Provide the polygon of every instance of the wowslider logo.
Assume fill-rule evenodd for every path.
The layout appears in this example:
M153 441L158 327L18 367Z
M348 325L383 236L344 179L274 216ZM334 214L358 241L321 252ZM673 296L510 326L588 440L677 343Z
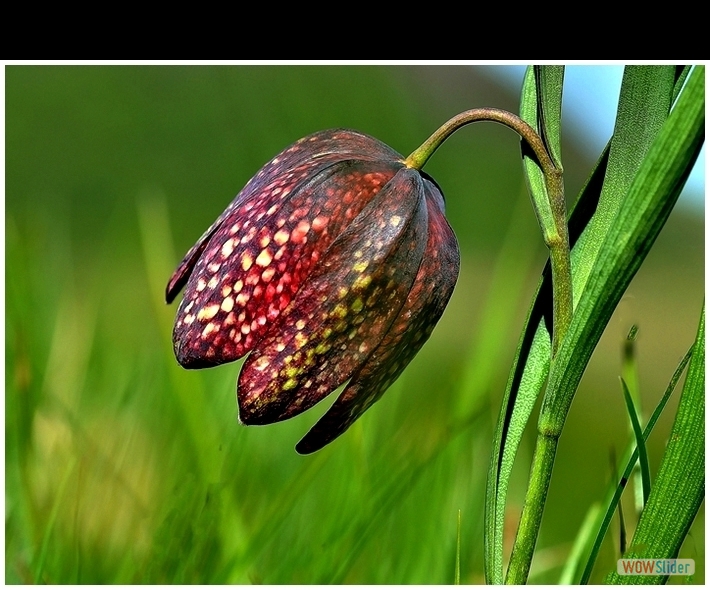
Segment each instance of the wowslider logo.
M695 572L695 563L693 559L619 559L617 562L617 573L620 575L632 575L636 576L641 575L653 576L662 575L693 575Z

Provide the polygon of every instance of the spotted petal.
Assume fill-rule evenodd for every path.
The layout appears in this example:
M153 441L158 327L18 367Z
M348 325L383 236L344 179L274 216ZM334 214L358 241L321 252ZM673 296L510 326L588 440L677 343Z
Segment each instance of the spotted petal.
M238 359L249 351L288 305L322 255L333 241L402 165L393 159L397 154L376 140L351 131L337 130L316 134L296 143L265 166L240 193L227 210L188 253L168 285L167 300L171 300L186 282L185 295L178 311L173 336L176 355L182 365L190 369L212 366Z
M346 129L317 133L294 144L261 169L185 257L167 285L166 299L169 303L185 287L172 335L177 359L186 368L208 367L232 361L250 352L237 382L240 419L246 424L263 424L289 418L314 405L338 386L350 382L331 409L296 448L301 453L313 452L346 430L398 376L425 341L448 301L458 272L458 248L443 214L443 198L431 179L417 171L406 168L401 156L375 139Z
M334 129L316 133L299 140L284 150L259 170L220 216L204 233L195 245L188 252L172 276L166 288L166 302L171 303L187 282L199 258L217 229L224 225L231 227L243 215L254 208L254 203L259 203L264 211L275 205L279 205L300 182L335 162L351 159L370 162L401 161L402 156L375 138L348 129ZM251 208L244 207L248 203L252 203Z
M405 304L383 340L375 349L329 410L297 445L296 450L302 454L315 452L345 432L350 425L371 406L398 377L426 341L445 308L455 286L459 268L459 254L455 236L443 215L443 200L439 192L429 181L425 181L427 186L427 198L429 227L426 249L416 278Z
M354 375L387 332L403 307L419 270L427 241L428 216L423 181L418 172L403 167L334 242L280 318L274 322L248 358L239 377L238 396L241 421L247 424L264 424L288 418L309 408Z

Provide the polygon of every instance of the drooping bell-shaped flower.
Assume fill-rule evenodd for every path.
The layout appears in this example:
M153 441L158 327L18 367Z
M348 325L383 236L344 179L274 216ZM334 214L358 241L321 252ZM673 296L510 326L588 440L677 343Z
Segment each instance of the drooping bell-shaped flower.
M233 361L249 353L238 380L239 419L245 424L266 424L289 418L316 404L343 383L349 382L330 409L296 447L301 454L316 451L344 432L393 383L428 338L451 296L459 271L459 254L455 237L444 216L444 200L436 184L427 175L406 166L403 157L374 138L353 131L339 129L312 134L287 148L261 169L185 257L170 280L165 295L169 304L184 286L186 290L175 321L173 339L176 358L185 368L202 368Z

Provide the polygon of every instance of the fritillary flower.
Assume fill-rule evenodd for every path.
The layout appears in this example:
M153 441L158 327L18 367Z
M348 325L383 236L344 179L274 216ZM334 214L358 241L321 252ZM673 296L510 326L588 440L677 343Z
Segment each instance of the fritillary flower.
M348 383L333 405L296 447L301 454L316 451L344 432L398 377L430 335L451 296L460 269L457 241L444 216L444 199L436 183L424 173L407 166L402 156L372 137L349 130L337 129L314 134L296 142L264 165L187 254L171 278L165 292L168 304L186 287L174 324L173 341L177 361L186 368L203 368L234 361L248 354L238 379L237 393L240 421L245 424L266 424L287 419L307 410L344 383Z

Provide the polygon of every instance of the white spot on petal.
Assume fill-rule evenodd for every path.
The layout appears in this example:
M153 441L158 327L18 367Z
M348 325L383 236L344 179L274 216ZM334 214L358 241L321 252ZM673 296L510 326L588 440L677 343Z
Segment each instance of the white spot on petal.
M255 361L254 368L259 371L262 371L267 368L270 362L269 358L266 356L261 356Z
M306 235L310 229L310 225L308 221L303 220L298 223L296 227L291 233L291 241L295 243L299 243L303 242Z
M207 338L210 334L216 331L218 331L218 325L214 324L215 323L209 322L205 327L202 332L202 337L203 339Z
M256 260L256 264L262 267L265 267L269 265L272 259L272 253L267 249L263 249L259 255Z
M233 309L234 305L234 299L231 297L226 297L223 301L221 305L221 309L226 312L230 312Z
M313 220L312 225L312 227L314 231L321 231L327 224L329 220L327 217L322 216L318 216Z
M286 243L290 236L289 232L281 229L275 233L274 238L275 243L280 246Z
M223 245L221 249L221 253L224 258L226 258L232 254L234 247L234 240L232 239L228 239Z
M217 303L201 308L197 314L197 319L201 321L206 320L212 319L218 312L220 307Z

